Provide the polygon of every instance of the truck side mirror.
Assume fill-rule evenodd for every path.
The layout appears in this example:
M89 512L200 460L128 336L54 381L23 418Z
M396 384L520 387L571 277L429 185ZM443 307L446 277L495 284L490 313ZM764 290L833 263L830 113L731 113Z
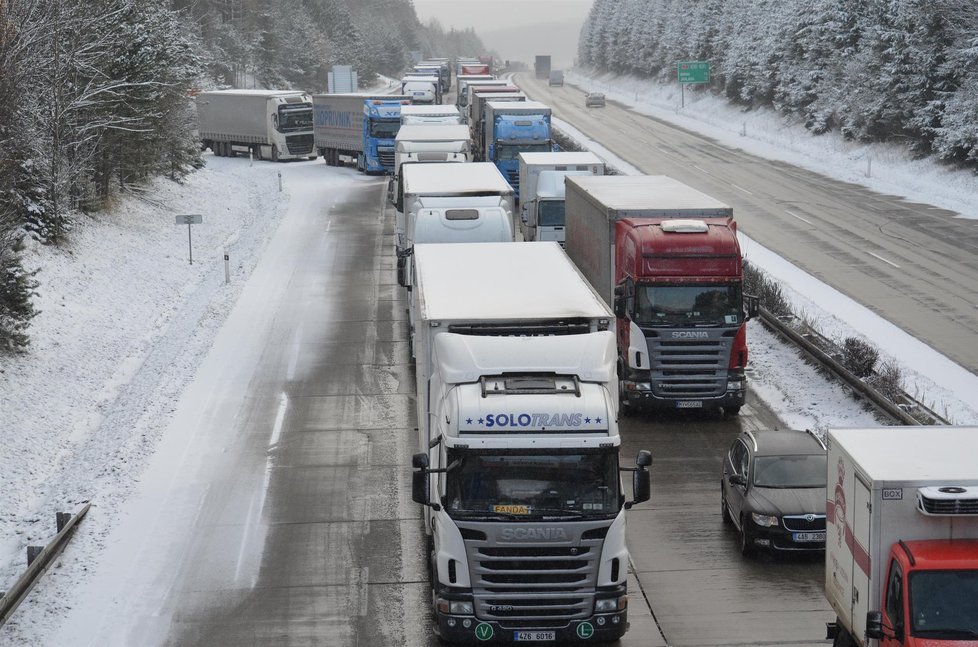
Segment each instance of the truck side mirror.
M430 483L428 469L429 461L426 453L418 453L413 455L412 460L412 464L416 471L412 472L412 500L417 503L427 506L430 502Z
M752 295L745 295L744 299L746 308L746 319L751 319L757 317L759 314L759 297Z
M881 611L872 611L867 613L865 635L867 639L874 639L879 640L884 638L882 615Z
M743 475L739 474L733 474L729 477L729 481L731 485L743 486L744 488L746 485L746 479Z
M627 313L626 302L625 289L623 285L619 285L614 288L613 308L615 316L620 319L625 318Z

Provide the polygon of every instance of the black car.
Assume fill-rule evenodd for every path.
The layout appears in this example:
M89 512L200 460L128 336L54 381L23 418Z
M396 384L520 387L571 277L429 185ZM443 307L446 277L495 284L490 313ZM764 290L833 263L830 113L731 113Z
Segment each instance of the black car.
M721 482L721 512L723 521L733 525L739 531L741 552L750 556L758 549L777 551L819 551L825 549L826 525L826 448L822 440L811 431L789 431L767 430L741 433L729 450L724 460Z

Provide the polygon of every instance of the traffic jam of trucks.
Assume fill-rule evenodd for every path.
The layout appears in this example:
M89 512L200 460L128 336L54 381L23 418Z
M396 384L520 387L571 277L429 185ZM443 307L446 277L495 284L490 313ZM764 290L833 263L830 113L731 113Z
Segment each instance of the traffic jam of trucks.
M744 289L744 264L733 207L667 175L615 175L594 152L561 152L554 139L551 106L532 100L508 77L497 78L491 57L426 58L405 73L390 93L357 94L354 78L352 92L220 90L196 96L201 144L219 156L249 155L256 160L280 161L321 157L329 167L352 163L359 172L389 176L388 202L393 211L396 282L405 290L418 426L412 468L412 499L420 506L435 633L445 642L597 642L618 640L628 629L626 511L651 498L649 451L622 459L618 420L628 414L716 415L733 420L747 401L748 321L759 314L758 300ZM752 542L741 551L805 549L824 556L826 597L837 618L826 625L833 647L978 647L978 428L906 428L744 433L724 462L723 517ZM822 488L803 515L753 507L732 522L728 501L760 501L766 465L798 463L803 456L819 465L817 475L784 475L785 487ZM548 55L539 55L532 74L548 86L564 83ZM742 516L751 517L756 532L747 532ZM803 533L787 522L807 524Z

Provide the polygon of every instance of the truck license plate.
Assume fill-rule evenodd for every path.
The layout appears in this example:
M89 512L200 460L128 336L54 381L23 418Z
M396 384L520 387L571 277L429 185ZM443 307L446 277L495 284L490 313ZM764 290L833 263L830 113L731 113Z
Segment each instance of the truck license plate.
M556 637L556 631L514 631L514 641L555 641Z
M793 541L798 542L816 542L820 541L824 542L826 539L826 532L797 532L793 534Z
M677 408L702 408L703 404L702 401L677 401Z

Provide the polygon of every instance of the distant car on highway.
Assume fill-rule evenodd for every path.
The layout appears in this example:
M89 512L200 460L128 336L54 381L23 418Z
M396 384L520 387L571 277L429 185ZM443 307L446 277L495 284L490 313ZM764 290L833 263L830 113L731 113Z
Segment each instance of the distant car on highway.
M747 557L760 549L776 552L820 551L825 549L826 527L826 448L822 440L810 431L766 430L741 433L732 445L724 459L721 480L721 513L723 521L734 526L739 532L741 552Z
M563 71L559 70L552 70L549 75L548 84L550 86L555 86L562 87L564 84L564 76Z
M606 104L605 95L599 92L590 92L585 94L585 106L589 108L592 107L605 107Z

